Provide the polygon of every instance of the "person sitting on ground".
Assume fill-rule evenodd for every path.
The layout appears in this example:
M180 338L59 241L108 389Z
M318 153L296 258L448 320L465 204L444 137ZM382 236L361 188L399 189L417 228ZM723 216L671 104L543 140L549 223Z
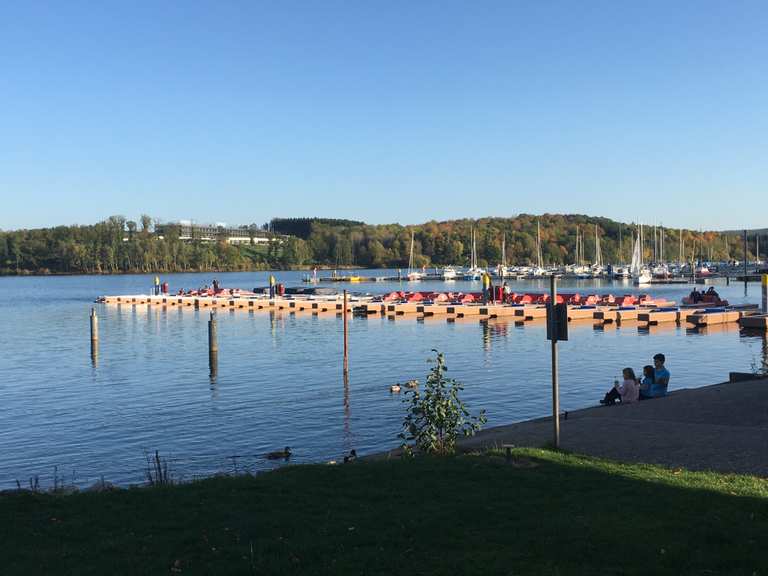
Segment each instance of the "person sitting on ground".
M653 382L649 384L648 390L641 390L640 399L646 399L662 397L666 395L671 374L665 367L665 355L660 353L653 357L654 364L653 371Z
M628 367L623 369L623 376L624 380L620 383L616 380L613 387L599 403L606 405L613 405L618 399L623 404L634 402L638 400L639 386L633 369Z
M639 398L640 400L650 398L651 390L654 380L655 371L653 365L647 365L643 367L643 376L640 381Z

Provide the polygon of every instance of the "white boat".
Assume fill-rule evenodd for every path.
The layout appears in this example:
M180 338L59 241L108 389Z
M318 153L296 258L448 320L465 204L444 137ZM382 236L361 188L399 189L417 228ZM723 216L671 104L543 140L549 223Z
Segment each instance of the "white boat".
M410 246L409 265L409 271L407 275L408 281L419 281L423 279L425 275L424 273L414 269L414 233L412 232L411 242Z
M633 281L634 285L643 285L650 284L652 279L651 272L646 268L642 268L638 275L634 276Z
M635 242L630 269L634 284L637 285L650 284L652 279L652 275L649 269L643 264L642 243L642 226L641 228Z
M472 243L469 269L464 273L463 278L464 280L475 281L480 280L485 271L477 266L476 237L474 229L472 231Z
M442 269L441 276L444 281L452 281L456 280L458 276L458 272L453 266L448 266Z
M658 264L653 267L651 271L654 278L669 278L670 274L669 270L666 264Z
M631 274L629 266L617 266L613 268L613 278L618 279L626 279L630 278Z

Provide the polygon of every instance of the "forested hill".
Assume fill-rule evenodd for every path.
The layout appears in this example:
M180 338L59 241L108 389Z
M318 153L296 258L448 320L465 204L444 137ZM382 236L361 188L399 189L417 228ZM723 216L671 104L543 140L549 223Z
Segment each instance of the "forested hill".
M604 262L629 262L637 226L597 217L549 214L539 216L522 214L511 218L466 219L405 226L397 224L373 225L347 220L302 218L273 220L269 226L274 232L286 234L265 245L235 246L220 242L183 241L171 233L162 238L155 234L151 218L143 216L140 227L122 217L113 217L94 225L0 232L0 274L45 273L94 273L252 270L314 265L376 267L405 267L408 263L412 235L416 266L466 265L470 259L472 230L476 233L477 254L480 266L495 265L500 262L505 240L507 263L536 263L537 227L540 223L542 255L545 265L574 262L577 228L583 239L584 260L593 260L595 250L595 236L599 237ZM695 256L705 259L741 259L743 254L741 234L683 230L682 239L685 260ZM676 260L680 252L680 229L657 230L658 238L664 238L666 260ZM645 255L649 260L653 256L654 228L645 226ZM749 243L750 258L754 258L755 242L752 236ZM759 241L768 251L767 233Z

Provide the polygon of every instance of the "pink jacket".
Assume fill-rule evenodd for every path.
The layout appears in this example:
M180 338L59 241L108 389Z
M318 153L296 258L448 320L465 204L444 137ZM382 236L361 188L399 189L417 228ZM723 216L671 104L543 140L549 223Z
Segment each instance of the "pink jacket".
M621 403L631 403L639 400L639 385L637 381L632 379L625 379L618 387L618 391L621 397Z

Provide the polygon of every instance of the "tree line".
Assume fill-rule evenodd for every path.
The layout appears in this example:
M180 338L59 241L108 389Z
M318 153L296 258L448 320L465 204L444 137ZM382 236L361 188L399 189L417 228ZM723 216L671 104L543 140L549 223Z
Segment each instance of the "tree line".
M347 266L404 268L408 265L412 241L415 266L468 265L474 232L479 266L493 266L501 262L503 245L508 264L537 264L539 231L544 265L574 263L577 229L582 237L582 251L588 264L595 252L596 236L599 240L604 262L629 263L638 226L597 217L549 214L539 216L522 214L511 218L465 219L405 226L397 224L373 225L347 220L319 219L276 219L269 223L270 230L290 235L276 236L267 244L229 245L222 239L216 242L182 241L172 227L165 227L163 237L155 233L152 218L144 215L136 222L116 215L93 225L7 231L0 231L0 274L237 271L319 265L337 267ZM743 248L741 234L671 229L655 229L645 226L644 256L647 261L653 258L654 234L657 247L664 243L664 260L678 260L682 244L684 259L717 260L743 259ZM755 259L756 241L753 235L749 243L748 259ZM768 251L768 233L759 240Z

